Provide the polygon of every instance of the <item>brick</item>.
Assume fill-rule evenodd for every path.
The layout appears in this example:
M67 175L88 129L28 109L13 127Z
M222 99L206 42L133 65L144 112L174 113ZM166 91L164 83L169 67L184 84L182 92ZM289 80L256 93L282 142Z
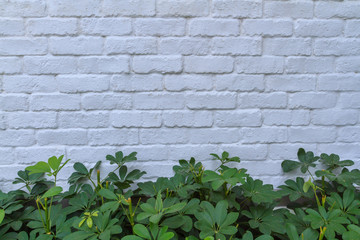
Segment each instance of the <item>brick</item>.
M167 19L155 18L151 19L148 18L144 19L136 19L134 23L134 31L136 35L141 36L183 36L185 33L185 27L186 23L185 19Z
M48 130L38 131L36 138L37 138L37 142L40 146L47 145L86 145L88 141L87 137L87 133L86 130L79 130L72 129L70 130Z
M43 19L42 18L38 19L29 19L27 23L27 29L29 34L37 36L40 35L72 35L77 33L78 32L77 27L77 20L75 19L67 19L57 18L59 19L53 18L49 19L47 18Z
M3 147L11 147L26 146L30 146L35 144L34 131L32 130L8 130L4 131L0 131L0 146Z
M359 18L360 16L360 8L359 4L355 1L349 1L345 2L320 2L316 3L315 8L315 16L319 18L334 18L332 17L341 18Z
M156 54L157 52L157 43L156 38L152 37L125 37L127 38L121 37L108 37L105 42L105 46L104 48L106 53L109 54Z
M287 94L285 93L245 93L243 94L239 94L238 97L238 107L241 108L285 108L287 105Z
M80 96L75 95L63 94L51 94L47 95L32 95L30 102L31 110L35 111L52 110L80 110Z
M118 57L80 57L78 60L78 71L81 73L92 73L96 74L109 73L125 73L129 72L130 68L130 60L128 56L120 56Z
M338 141L343 142L356 142L360 141L360 128L357 126L347 126L339 129L338 136Z
M303 93L298 93L290 94L289 97L289 108L308 108L312 109L323 108L331 108L335 106L336 104L337 98L336 94L332 93L308 92L301 92Z
M204 90L210 90L213 88L212 77L207 75L191 75L188 74L184 75L165 75L164 82L164 86L167 91L176 91L195 90L199 91Z
M241 161L248 160L263 160L267 158L267 145L263 144L253 144L249 145L237 144L223 144L219 147L222 149L218 152L226 151L229 152L229 153L231 157L236 156L240 157Z
M289 57L286 61L286 69L287 73L300 73L304 74L309 73L330 73L334 71L334 58L330 57Z
M299 20L295 22L295 24L294 31L296 36L305 37L332 37L339 36L342 34L343 30L343 21L339 20L321 20L318 19L314 20Z
M356 93L342 93L340 94L338 102L339 102L339 106L345 108L360 108L360 93L354 92Z
M280 57L265 56L263 57L238 57L236 61L236 66L238 74L239 73L283 73L284 69L284 58Z
M188 56L190 57L185 57L184 66L184 68L185 72L190 73L229 73L233 71L234 65L234 60L232 57L224 56Z
M359 47L360 43L360 39L352 38L337 38L333 39L319 39L315 40L314 47L314 54L320 56L334 55L338 56L351 55L359 55L360 53L360 49Z
M105 112L99 112L95 111L97 112L63 112L59 113L58 121L59 127L60 128L99 128L108 127L109 125L109 113Z
M126 92L149 91L158 91L162 90L162 75L158 74L137 75L133 74L126 74L122 75L116 75L112 77L111 82L111 88L115 91Z
M189 109L234 109L236 106L236 94L230 93L198 93L196 94L188 94L186 98L186 104Z
M60 0L58 1L52 1L48 3L48 9L50 16L70 17L74 16L75 17L81 17L94 16L99 15L101 7L101 1L97 0L79 0L75 1L69 0Z
M215 82L216 90L221 91L263 91L264 89L264 76L262 75L243 75L237 74L235 75L217 75L215 78Z
M89 130L88 137L89 135L89 145L93 146L112 145L125 145L138 144L139 140L138 139L138 130L122 129L107 129L105 130Z
M263 11L263 16L269 18L275 18L279 17L284 18L288 17L293 18L312 18L313 16L313 7L314 3L309 1L310 2L304 1L294 1L296 2L290 1L265 1L264 4Z
M221 127L244 127L261 126L262 122L261 112L258 110L240 110L238 111L217 111L215 114L215 122L216 126Z
M56 120L57 116L56 112L37 113L35 112L17 112L15 113L9 113L7 116L8 124L9 128L21 129L26 128L33 128L37 129L48 128L56 128L57 125Z
M46 1L42 0L19 0L15 1L1 0L0 3L1 8L0 9L0 16L3 17L40 17L45 16L47 15L46 10Z
M23 147L21 148L16 148L15 152L16 158L16 163L23 164L33 164L38 162L39 161L43 161L47 162L50 156L56 156L58 157L62 155L65 155L65 148L63 147L30 147L32 148L27 147Z
M25 31L24 30L24 21L21 19L0 19L0 36L19 36L24 35ZM1 13L1 9L0 11Z
M0 114L0 128L1 130L6 129L7 126L5 125L7 125L6 120L7 122L7 116L4 114Z
M0 110L5 111L15 111L28 110L29 107L28 98L26 95L5 95L3 93L1 97L0 95Z
M216 54L223 55L261 55L262 47L262 42L260 38L247 38L241 37L243 38L213 38L212 43L213 44L212 51L213 54L218 55Z
M264 110L262 111L263 119L263 123L264 125L273 126L281 126L285 125L290 126L295 126L308 125L310 122L310 112L307 110Z
M169 160L168 156L168 152L170 145L165 145L167 146L161 145L139 145L137 146L134 145L130 146L124 146L122 147L124 154L128 154L132 152L138 152L137 158L138 158L137 162L141 161L140 165L145 164L147 164L143 161L149 161L153 160L157 161L162 160Z
M154 72L163 73L173 73L180 72L182 69L182 60L180 56L134 56L132 64L133 64L133 71L137 73L150 73Z
M192 17L207 16L209 13L209 2L206 0L177 0L173 1L163 0L158 0L156 4L157 15L159 16L170 17Z
M358 143L337 143L333 144L317 144L318 152L330 154L333 153L337 154L341 157L342 161L344 159L352 159L357 158L360 156L359 145Z
M189 129L189 142L193 144L209 144L237 143L240 141L240 137L239 130L237 129Z
M142 127L147 128L156 127L160 127L162 123L161 114L158 112L145 112L121 111L111 112L111 122L112 126L117 127Z
M132 31L131 23L131 19L127 18L86 18L81 20L80 26L81 28L81 32L86 35L95 35L108 36L127 35L131 33Z
M100 92L105 91L109 89L110 76L87 75L61 75L56 77L56 79L58 86L60 92L67 93L96 92Z
M104 0L103 5L102 11L104 15L109 16L151 16L155 15L155 0L125 0L121 1L115 0Z
M264 39L263 48L263 53L266 55L284 56L299 55L311 55L312 53L312 42L310 38L266 38L268 39Z
M312 123L315 125L333 125L337 126L346 125L352 125L357 123L359 118L359 111L355 110L333 109L328 109L324 110L316 110L312 111Z
M155 110L176 109L183 109L185 104L185 99L183 94L176 94L156 93L142 93L134 95L134 108L137 109L149 110L153 109Z
M288 138L287 132L287 128L275 127L263 127L261 128L243 128L240 130L240 134L242 138L242 142L245 143L279 143L286 142Z
M165 126L168 127L211 127L213 123L213 117L211 112L209 111L165 111L162 115L163 121Z
M4 76L3 79L3 88L5 92L16 93L24 93L45 92L53 92L57 91L57 87L54 76L30 76L20 75L16 75L14 76Z
M336 60L336 71L339 72L360 72L360 58L359 56L355 56L353 57L341 57L337 59Z
M162 54L167 54L196 55L206 55L209 51L210 47L210 43L208 39L198 38L162 38L159 42L159 53Z
M192 36L231 36L238 35L239 33L239 29L240 29L238 20L232 19L204 19L198 18L200 19L193 19L189 21L189 35Z
M326 75L320 75L318 78L317 89L323 91L360 91L360 77L359 75L351 74L328 74Z
M307 151L311 151L315 153L316 155L316 144L312 144L300 143L296 144L292 143L291 144L287 143L282 143L284 144L270 144L269 147L269 152L268 157L271 159L278 160L282 160L289 159L293 160L297 159L297 152L299 148L303 148Z
M336 138L336 129L333 127L319 128L321 127L308 127L306 128L294 127L289 129L289 141L292 142L313 143L327 143L334 142Z
M7 165L8 163L12 163L15 162L15 156L14 152L12 148L6 148L2 147L0 150L0 161L2 164Z
M284 91L288 92L303 91L314 91L316 87L316 76L310 75L267 75L266 77L265 75L266 90L269 91Z
M13 57L0 57L0 63L1 61L0 68L0 74L11 74L20 73L21 71L22 66L22 62L21 58Z
M3 38L1 39L0 40L0 55L6 56L11 55L43 55L47 53L47 39L43 38Z
M252 18L261 17L262 15L262 5L261 0L230 0L232 1L224 0L216 0L212 1L212 15L216 17L231 17L248 18Z
M196 160L200 160L202 161L207 160L211 160L212 158L209 154L209 152L217 152L218 146L219 145L208 145L210 144L204 145L205 144L197 145L188 144L186 145L168 145L167 148L169 152L168 151L168 156L167 160L173 160L177 161L179 160L179 156L182 156L183 159L189 159L193 156Z
M99 37L51 37L49 40L50 52L55 55L84 55L101 54L103 45L103 39Z
M345 25L345 29L344 34L346 37L360 37L360 20L347 20Z
M82 107L86 110L106 110L121 109L119 110L126 109L131 109L132 105L132 101L131 96L122 94L87 94L82 97Z
M26 57L25 55L24 60L24 72L30 74L64 74L75 73L76 71L77 66L76 62L76 58L72 57Z
M83 162L83 163L88 161L91 159L95 160L91 165L92 168L95 164L95 161L97 161L102 160L104 164L104 162L106 155L111 154L113 155L118 149L115 147L97 147L91 146L93 147L84 146L80 146L72 147L72 146L67 148L67 157L73 160L71 161L74 162Z
M285 20L281 19L282 20L274 19L245 19L242 23L242 32L246 35L255 36L253 35L272 36L291 36L293 31L293 22L289 20Z

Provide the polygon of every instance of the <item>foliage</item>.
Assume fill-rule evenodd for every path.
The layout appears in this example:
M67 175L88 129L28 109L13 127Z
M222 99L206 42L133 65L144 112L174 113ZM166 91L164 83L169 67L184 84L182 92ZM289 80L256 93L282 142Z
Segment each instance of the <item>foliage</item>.
M174 239L197 240L201 239L210 240L275 240L341 239L348 240L360 239L360 193L358 187L360 183L360 171L356 169L347 169L355 163L350 160L340 160L339 155L323 153L317 156L300 148L297 154L299 160L284 160L282 166L284 173L298 170L307 176L286 180L279 190L274 190L273 186L250 176L245 169L233 166L241 166L240 157L230 157L230 153L212 154L217 167L214 171L207 169L193 158L189 160L179 160L179 165L173 166L174 176L169 178L160 177L156 181L140 182L141 177L147 172L132 168L127 164L137 160L135 152L126 155L122 152L117 152L113 155L107 155L105 160L115 168L103 177L100 170L102 160L89 168L79 161L73 164L74 171L68 179L69 187L65 192L56 180L69 160L63 161L64 156L49 158L47 162L41 161L18 172L18 176L13 183L20 186L18 190L6 193L0 192L0 239L39 240L83 240L87 239L114 240L169 240Z

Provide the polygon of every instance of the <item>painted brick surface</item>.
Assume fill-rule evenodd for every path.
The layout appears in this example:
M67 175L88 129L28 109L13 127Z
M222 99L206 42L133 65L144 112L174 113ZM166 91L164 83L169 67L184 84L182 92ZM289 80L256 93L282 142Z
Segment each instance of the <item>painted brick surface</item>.
M35 0L0 0L0 166L7 172L0 180L1 186L27 164L46 159L52 155L64 154L73 161L91 162L104 159L107 154L122 150L126 153L137 151L140 162L134 165L149 172L148 178L171 175L171 161L193 156L202 160L210 160L210 152L229 151L231 155L239 155L244 161L242 167L249 167L249 172L277 184L281 178L280 160L295 158L298 147L317 152L336 153L343 157L360 162L360 6L358 1L199 0L59 0L55 1Z

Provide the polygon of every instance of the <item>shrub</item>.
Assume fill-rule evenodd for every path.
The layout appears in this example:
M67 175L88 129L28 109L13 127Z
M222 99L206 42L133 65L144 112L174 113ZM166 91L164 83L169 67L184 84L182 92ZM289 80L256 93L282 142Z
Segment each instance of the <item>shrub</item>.
M74 171L68 180L69 188L66 192L58 185L57 177L69 160L64 161L63 156L49 158L48 162L41 161L18 172L18 176L13 183L22 185L21 189L6 193L0 192L0 239L41 240L59 239L68 240L96 239L107 240L113 239L132 240L148 239L153 240L185 239L189 240L204 239L260 240L283 239L297 240L304 239L360 239L360 194L356 186L360 185L360 173L358 169L348 170L348 166L355 164L350 160L341 161L337 154L315 156L312 152L299 149L297 161L286 160L281 164L285 173L298 169L308 177L287 180L276 192L272 186L250 176L245 169L229 167L229 163L241 166L239 157L230 157L226 151L219 155L211 154L218 163L216 170L205 170L204 166L193 158L179 161L179 165L173 167L175 175L170 178L159 177L155 182L138 182L136 190L134 182L140 179L146 173L137 169L129 171L126 164L137 160L135 151L126 156L121 152L106 156L106 160L116 167L104 177L99 171L100 161L89 169L79 162L73 164Z

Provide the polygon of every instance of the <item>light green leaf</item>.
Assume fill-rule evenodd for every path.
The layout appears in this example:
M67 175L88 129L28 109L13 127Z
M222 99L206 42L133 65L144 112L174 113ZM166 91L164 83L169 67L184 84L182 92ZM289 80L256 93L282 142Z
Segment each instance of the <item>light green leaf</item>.
M41 161L37 163L34 166L30 166L25 169L26 170L28 170L30 172L29 175L36 173L47 173L45 172L51 173L51 169L48 163L44 162L45 161Z
M99 194L107 199L113 200L117 200L118 198L115 193L109 190L110 189L104 189L104 188L100 190L99 193Z
M5 216L5 213L4 209L0 209L0 224L1 224Z
M47 191L45 193L42 197L43 198L47 198L52 197L56 195L57 195L63 191L62 187L59 186L55 186L51 188Z
M151 239L151 238L150 234L148 230L144 225L140 224L136 224L133 229L134 233L143 238L150 239Z
M60 165L64 155L63 155L58 158L55 156L49 158L48 161L49 166L54 170L54 171L58 169Z

